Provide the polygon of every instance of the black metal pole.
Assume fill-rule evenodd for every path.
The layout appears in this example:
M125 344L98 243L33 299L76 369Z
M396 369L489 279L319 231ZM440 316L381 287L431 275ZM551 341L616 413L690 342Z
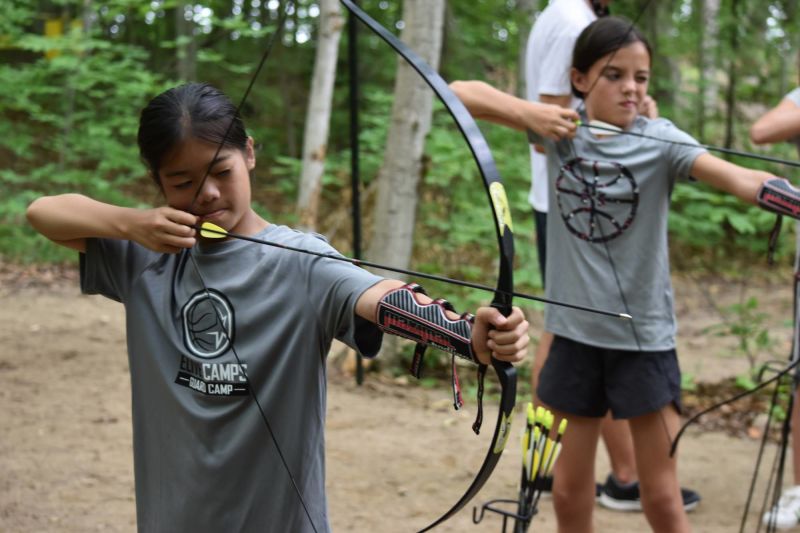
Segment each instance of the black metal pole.
M358 21L351 11L348 18L348 61L349 83L350 133L351 159L351 196L353 247L353 258L362 259L361 240L362 235L361 222L360 199L359 135L359 112L358 57L357 53L358 43ZM362 355L356 353L356 384L361 385L364 379L364 368Z

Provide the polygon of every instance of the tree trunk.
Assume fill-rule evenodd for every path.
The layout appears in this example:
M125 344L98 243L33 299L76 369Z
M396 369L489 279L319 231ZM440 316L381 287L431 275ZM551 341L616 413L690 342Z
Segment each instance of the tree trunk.
M309 229L316 229L321 183L324 170L329 132L333 93L340 36L344 22L338 0L321 0L320 7L319 33L313 75L305 124L302 167L297 208L300 226Z
M416 208L418 199L417 190L422 167L422 158L425 138L430 128L433 100L433 94L416 72L403 60L399 59L395 85L391 124L388 134L383 162L378 178L374 228L367 256L371 260L402 268L408 267L411 257ZM441 0L405 0L403 11L404 28L401 38L436 70L438 66L441 47L445 1Z
M175 9L175 22L177 65L177 70L178 78L183 81L196 81L196 40L194 36L194 22L186 20L185 15L187 6L190 10L192 5L179 2Z
M657 102L661 110L674 108L676 103L675 96L675 88L681 86L681 74L677 63L666 54L662 52L666 38L672 31L674 27L672 13L674 4L673 0L665 0L649 3L645 0L639 2L635 9L637 14L642 14L638 27L642 29L648 37L653 48L652 61L652 70L659 73L660 78L668 82L661 84L661 90L657 90L656 86L651 85L652 96Z
M701 142L705 142L705 123L708 116L709 108L713 109L717 93L715 53L718 44L719 32L718 18L720 7L720 0L700 0L698 16L700 30L698 34L699 42L698 55L699 82L696 115L696 135Z
M736 23L732 23L729 29L730 33L729 51L728 80L728 86L726 92L725 104L726 108L725 131L724 148L731 148L733 143L734 134L733 125L735 117L735 95L738 76L737 63L737 57L739 53L739 39L738 30ZM733 0L731 4L731 21L738 21L739 9L739 0Z
M398 59L391 124L388 133L382 166L378 174L374 223L371 241L366 256L372 261L402 268L409 267L412 252L416 209L418 201L417 189L422 169L422 160L425 138L430 129L432 115L433 93L422 79L402 58ZM405 0L403 7L404 28L400 38L434 69L438 70L442 42L445 0ZM382 350L383 358L390 364L400 364L399 337L386 336ZM384 275L399 276L388 272L378 272Z
M517 97L526 98L525 61L527 46L527 41L537 13L537 0L519 0L515 10L518 14L519 34L519 44L517 52L517 63L518 67L517 80Z

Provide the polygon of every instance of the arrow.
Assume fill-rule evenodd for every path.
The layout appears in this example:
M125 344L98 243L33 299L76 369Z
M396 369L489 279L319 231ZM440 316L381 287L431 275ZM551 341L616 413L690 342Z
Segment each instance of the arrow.
M220 239L228 237L282 249L345 262L358 266L376 268L403 274L467 287L494 293L498 289L485 285L461 280L457 280L441 276L388 266L364 260L312 251L275 242L230 232L219 226L210 222L204 222L199 226L191 226L198 231L202 237L209 239ZM603 315L628 320L632 319L631 314L609 311L591 307L556 301L546 298L513 291L508 293L502 291L506 294L516 297Z

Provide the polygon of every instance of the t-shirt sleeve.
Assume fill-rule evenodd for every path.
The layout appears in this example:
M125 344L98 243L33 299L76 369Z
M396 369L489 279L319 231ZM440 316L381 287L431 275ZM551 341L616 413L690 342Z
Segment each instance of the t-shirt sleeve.
M795 106L800 107L800 87L793 90L786 95L784 99L792 102ZM800 135L799 135L789 140L797 145L800 150Z
M784 97L785 99L790 101L792 102L799 107L800 107L800 87L798 87L793 90Z
M329 338L336 338L356 350L365 357L374 357L380 349L383 334L376 325L356 315L355 310L356 302L365 291L383 279L363 269L349 263L315 256L310 263L308 283L309 290L308 295L309 305L314 305L318 312L321 324ZM341 255L320 238L313 245L314 250L333 255Z
M688 180L691 176L691 169L697 157L708 152L693 137L676 127L671 121L664 119L659 119L652 135L656 138L664 141L666 158L670 165L672 180Z
M160 255L144 248L131 241L112 239L102 239L92 238L86 240L86 252L80 254L80 279L81 291L85 294L99 294L123 303L127 301L133 282L146 267Z
M532 130L528 129L526 131L527 138L529 143L541 146L548 152L551 150L555 149L555 143L550 139L545 138L541 136Z

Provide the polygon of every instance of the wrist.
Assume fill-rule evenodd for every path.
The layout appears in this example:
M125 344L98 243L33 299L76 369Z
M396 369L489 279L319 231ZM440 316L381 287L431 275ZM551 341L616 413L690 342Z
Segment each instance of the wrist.
M135 233L135 228L139 226L143 215L143 211L137 208L133 208L113 206L113 210L109 214L109 226L112 230L112 234L107 237L128 240L134 240Z
M759 206L766 210L782 215L786 215L795 218L800 218L800 190L795 187L785 178L773 176L767 179L762 183L757 192L756 199Z

